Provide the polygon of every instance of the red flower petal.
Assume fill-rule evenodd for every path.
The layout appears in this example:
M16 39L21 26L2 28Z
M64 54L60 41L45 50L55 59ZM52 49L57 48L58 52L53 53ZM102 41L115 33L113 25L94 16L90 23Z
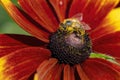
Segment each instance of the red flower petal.
M48 71L45 76L43 80L61 80L62 73L63 67L63 65L61 65L58 63ZM34 80L38 80L38 76L40 76L36 73ZM43 64L43 65L47 63L44 63L45 62L47 61L44 61ZM39 72L39 71L38 70L38 72ZM45 70L45 72L46 72L46 71Z
M8 34L0 34L0 57L10 53L16 50L24 48L30 46L41 46L42 45L43 47L44 43L37 39L33 37L29 36L22 35Z
M33 0L35 1L31 0L26 1L27 5L28 3L30 7L28 8L30 8L35 12L33 13L37 13L36 14L46 26L44 28L46 27L47 30L47 27L50 32L55 32L59 26L58 23L58 22L55 16L54 17L54 13L53 13L51 8L50 10L50 6L47 1L43 0Z
M83 13L83 17L84 15L83 20L83 21L90 25L90 27L94 28L92 30L96 27L98 26L101 21L109 12L109 11L115 7L119 1L120 0L110 0L112 1L106 0L73 0L70 10L69 15L69 17L71 17L77 14L78 13Z
M43 80L61 80L62 73L63 67L63 65L61 65L58 63L56 64L52 67L52 68L48 70ZM38 78L39 74L38 76L39 70L38 73L35 74L34 80L40 80ZM40 66L46 66L44 65L46 64L47 64L45 60ZM46 69L43 73L43 75L45 71L46 73ZM50 59L49 62L50 64ZM54 59L53 58L53 60L54 60ZM53 64L54 64L54 63L53 62ZM43 65L42 65L42 64L43 64Z
M53 73L57 70L60 65L58 64L57 64L49 70L45 76L43 80L56 80L54 79L55 75L55 73L53 77Z
M82 79L80 80L89 80L89 79L85 73L82 69L80 65L78 65L80 64L76 65L76 68L80 78Z
M95 58L94 59L90 59L88 60L94 61L99 63L104 64L117 72L120 73L120 67L119 63L117 64L112 63L103 59Z
M30 47L28 48L24 48L16 51L12 53L10 53L10 54L0 58L0 80L27 80L30 76L36 69L42 61L49 58L50 56L50 51L46 49L38 47Z
M58 17L59 17L60 22L61 22L66 18L66 14L68 7L69 1L67 0L50 0L50 2L54 8L56 12Z
M118 44L102 44L104 45L93 46L93 50L97 52L103 53L109 55L116 57L120 57L120 45Z
M57 59L52 58L41 63L40 66L38 67L38 69L37 69L37 75L38 75L38 78L39 80L51 80L50 76L51 77L50 75L51 75L51 70L54 70L54 67L56 66L57 63ZM48 75L48 74L50 74ZM49 76L49 77L48 77Z
M83 62L82 67L85 72L90 79L91 80L101 80L102 77L102 80L120 80L120 73L119 75L120 72L119 72L116 70L110 67L109 68L110 64L108 67L107 63L106 65L107 61L104 61L104 63L102 63L98 60L100 59L88 59L84 64ZM113 63L111 66L114 65Z
M54 32L57 28L58 26L59 28L58 23L52 11L49 7L49 3L48 5L47 1L43 0L44 1L38 0L33 0L35 1L31 0L19 0L19 3L22 8L22 10L23 8L28 15L29 15L36 21L40 24L41 24L43 28L44 28L50 32Z
M120 42L120 31L113 33L102 36L94 40L93 41L93 46L96 46L110 44L119 44Z
M64 70L63 80L75 80L74 71L73 67L70 67L70 65L65 65Z
M93 50L97 52L103 53L116 57L120 57L120 53L119 55L120 51L120 44L119 46L120 42L120 31L118 32L112 33L101 37L94 40L93 41Z
M90 31L90 35L92 39L93 40L94 40L101 37L106 35L112 33L119 31L120 31L120 8L115 8L117 9L113 9L104 19L100 24L101 25L97 26L97 28L93 30L92 31L91 33Z
M51 80L61 80L62 73L63 69L63 65L57 65L59 66L58 69L55 70L52 76L53 79Z
M34 22L34 25L32 21L29 21L32 19L29 20L27 16L26 18L26 15L22 12L9 0L1 0L2 5L3 5L8 12L15 21L24 29L35 36L39 39L45 42L49 42L48 38L49 40L48 36L50 35L46 32L42 30L41 29L39 25L38 27L36 23L36 26Z

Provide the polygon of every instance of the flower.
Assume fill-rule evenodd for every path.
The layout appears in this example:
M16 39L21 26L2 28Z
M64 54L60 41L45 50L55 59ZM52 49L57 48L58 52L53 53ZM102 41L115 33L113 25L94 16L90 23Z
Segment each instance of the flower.
M112 80L120 80L120 66L119 62L120 54L119 56L120 50L120 23L119 24L120 18L120 8L112 9L117 5L119 0L81 0L17 0L20 6L16 7L10 0L0 0L0 2L5 8L13 19L25 30L35 37L30 36L13 34L0 34L0 80L57 80ZM82 18L80 13L82 13L84 17L83 18L84 24L81 20ZM64 46L68 46L65 49ZM86 47L83 49L84 45ZM88 36L89 33L90 39ZM89 30L90 28L91 26L91 30ZM66 53L70 53L69 55Z

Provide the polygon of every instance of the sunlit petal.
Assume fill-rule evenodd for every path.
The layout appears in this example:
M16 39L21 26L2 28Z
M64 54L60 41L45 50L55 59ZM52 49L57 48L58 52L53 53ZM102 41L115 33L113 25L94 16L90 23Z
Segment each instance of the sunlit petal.
M27 77L28 79L33 72L34 74L34 72L39 65L42 61L49 58L50 56L50 52L49 50L38 47L27 47L29 48L25 48L18 50L17 50L13 52L8 55L4 56L0 58L0 80L19 80L17 79L22 80L27 80Z
M112 9L118 4L119 0L73 0L69 14L69 17L71 17L78 13L83 13L84 17L83 16L83 21L84 21L91 26L89 27L92 27L92 30L98 26L99 24L103 19L109 12L111 9Z
M115 8L117 9L113 9L105 18L97 28L90 33L90 35L92 39L93 40L94 40L108 34L113 33L119 31L120 31L120 14L119 16L120 12L120 8Z

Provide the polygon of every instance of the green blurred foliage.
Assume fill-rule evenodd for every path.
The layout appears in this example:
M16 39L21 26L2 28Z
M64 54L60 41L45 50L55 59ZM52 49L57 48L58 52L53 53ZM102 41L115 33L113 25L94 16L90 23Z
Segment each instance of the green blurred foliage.
M19 27L20 26L16 24L12 19L1 5L0 6L0 33L4 33L17 34L23 34L30 35L28 33L23 30L23 29ZM16 5L16 1L18 0L13 0Z

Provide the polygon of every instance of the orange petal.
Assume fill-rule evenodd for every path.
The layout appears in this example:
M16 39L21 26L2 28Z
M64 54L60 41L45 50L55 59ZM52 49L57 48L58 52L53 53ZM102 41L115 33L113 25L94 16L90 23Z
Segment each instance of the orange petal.
M0 58L0 80L27 80L30 76L33 72L34 73L37 68L41 62L50 57L50 51L46 49L38 47L27 47L29 48L24 48L13 52L8 55L4 56Z
M38 75L38 78L39 80L44 80L47 79L47 80L50 80L50 78L45 76L49 76L47 75L49 73L49 71L51 71L56 66L57 63L57 59L52 58L41 63L40 66L38 67L38 69L37 69L37 75ZM51 75L51 74L50 75ZM51 76L50 76L51 77Z
M112 69L114 68L109 67L110 65L108 67L107 63L106 65L107 61L103 61L106 63L102 63L98 60L100 59L93 59L95 60L91 59L88 59L87 61L82 64L82 67L86 74L90 79L91 80L102 80L100 79L105 80L120 80L120 72L117 72L119 71ZM120 67L118 64L119 68L120 68Z
M59 17L60 22L61 22L66 18L66 14L69 7L68 6L68 5L70 1L66 0L50 0L50 2L54 8L56 12L58 17Z
M44 79L42 80L61 80L62 71L62 67L59 63L55 65L52 69L48 71ZM58 72L59 71L61 72Z
M63 68L64 65L59 64L54 71L52 75L52 79L50 80L61 80L61 79Z
M38 4L39 3L36 4L37 1L31 2L33 1L25 0L18 0L19 3L23 10L37 22L41 25L42 25L42 27L50 32L54 32L58 26L58 25L55 24L59 23L54 19L55 17L51 11L52 10L48 7L48 3L45 1L44 3L44 1ZM43 6L40 4L45 4ZM46 8L47 10L48 11L45 10ZM49 22L52 21L54 22ZM39 7L40 6L42 7Z
M45 76L43 80L53 80L54 79L53 75L54 71L58 69L59 65L60 64L57 64L49 70ZM55 75L54 74L54 76L55 76Z
M78 13L83 13L83 21L87 23L88 25L89 23L89 25L92 29L92 30L98 26L103 19L109 12L111 10L118 4L119 0L73 0L70 10L69 15L69 17L71 17L77 14Z
M61 80L61 76L62 70L60 67L62 67L58 64L57 64L48 71L43 79L40 79L41 80ZM39 78L38 76L42 76L40 75L37 73L36 73L34 77L34 80L39 80ZM60 72L59 73L61 74L57 74L58 72L59 70ZM46 62L45 60L43 63L43 65L45 61L46 64ZM55 76L57 75L57 77Z
M77 67L76 68L80 78L82 79L80 80L90 80L85 73L79 64L75 66Z
M115 8L117 9L114 9L108 14L97 28L90 33L90 35L92 39L93 40L97 39L108 34L113 33L119 31L120 31L120 8Z
M62 79L61 75L62 77L62 73L63 67L64 65L58 63L48 71L45 76L43 80L61 80ZM37 74L39 73L36 73L34 77L34 80L39 80L38 77L39 76L41 76ZM45 62L44 60L43 65L46 64L46 60Z
M71 67L69 66L71 65L65 65L64 70L63 80L75 80L74 71L75 70Z
M42 29L41 29L40 25L39 25L32 20L32 19L27 16L29 15L27 15L16 7L10 0L1 0L2 5L3 5L13 19L24 29L35 36L39 39L45 42L49 42L48 38L49 40L48 36L49 38L49 34Z
M74 68L72 66L71 68L71 73L70 71L71 75L70 73L71 79L71 80L75 80Z

